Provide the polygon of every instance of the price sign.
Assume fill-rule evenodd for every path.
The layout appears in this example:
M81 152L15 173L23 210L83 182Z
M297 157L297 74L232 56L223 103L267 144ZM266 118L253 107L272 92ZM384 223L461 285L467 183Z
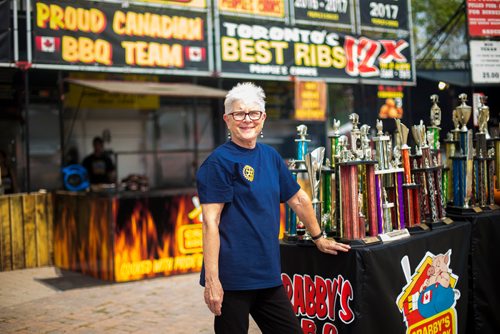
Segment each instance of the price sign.
M293 9L295 22L303 24L316 25L320 22L328 25L349 28L354 28L353 23L353 6L351 0L293 0Z
M495 83L500 84L500 41L474 40L470 42L471 66L472 76L473 83Z
M359 9L360 21L362 29L373 30L385 30L389 29L394 30L402 30L409 31L408 8L408 4L407 0L359 0Z

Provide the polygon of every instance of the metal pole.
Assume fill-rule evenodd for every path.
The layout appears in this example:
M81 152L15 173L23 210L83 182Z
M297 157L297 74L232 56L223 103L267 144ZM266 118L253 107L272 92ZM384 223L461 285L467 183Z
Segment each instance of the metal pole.
M64 90L62 72L58 70L58 77L59 99L59 120L60 142L60 167L62 168L65 164L65 139L64 134L65 136L64 129L64 100L63 102Z
M29 73L27 69L24 72L24 80L25 102L24 109L25 135L24 133L25 139L26 162L25 175L25 188L26 192L31 191L30 176L30 138L29 115L29 107L30 103L29 94Z

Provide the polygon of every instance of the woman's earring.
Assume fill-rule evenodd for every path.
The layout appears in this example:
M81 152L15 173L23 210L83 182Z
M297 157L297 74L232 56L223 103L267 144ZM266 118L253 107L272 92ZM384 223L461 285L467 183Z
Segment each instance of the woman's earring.
M260 138L264 138L263 131L261 130L260 134Z
M230 140L231 140L231 133L229 130L227 134L227 139Z

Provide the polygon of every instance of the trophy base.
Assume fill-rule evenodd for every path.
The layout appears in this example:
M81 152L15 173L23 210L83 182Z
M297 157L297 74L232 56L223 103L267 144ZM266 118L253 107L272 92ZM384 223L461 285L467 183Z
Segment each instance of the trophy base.
M447 205L446 212L451 215L471 215L482 212L482 209L478 207L474 206L468 207L469 208L455 206L451 205Z
M298 238L298 236L296 235L286 235L286 233L282 239L283 242L287 243L291 243L295 244L297 242Z
M495 204L491 204L483 207L480 208L484 211L491 211L500 209L500 206L499 206Z
M422 224L416 224L412 226L406 227L410 235L425 233L430 231L431 230L428 224L424 223L420 223Z
M454 222L451 218L447 217L445 217L440 220L429 224L432 230L437 229L445 228Z
M342 243L347 244L353 248L363 247L365 246L372 245L381 244L382 242L378 236L369 236L371 237L367 237L360 239L354 239L336 238L337 241Z

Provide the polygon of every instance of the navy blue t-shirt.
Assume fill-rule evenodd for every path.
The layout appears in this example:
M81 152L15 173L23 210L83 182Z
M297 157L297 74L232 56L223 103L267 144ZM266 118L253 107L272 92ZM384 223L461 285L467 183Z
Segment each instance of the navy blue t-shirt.
M230 141L217 148L202 164L197 174L198 195L201 203L225 203L223 209L219 226L220 242L219 265L219 278L224 290L247 290L273 287L281 285L281 272L279 246L280 212L280 202L287 202L300 188L278 153L270 146L258 143L254 149L243 148ZM200 284L204 286L205 282L204 269L202 268Z

